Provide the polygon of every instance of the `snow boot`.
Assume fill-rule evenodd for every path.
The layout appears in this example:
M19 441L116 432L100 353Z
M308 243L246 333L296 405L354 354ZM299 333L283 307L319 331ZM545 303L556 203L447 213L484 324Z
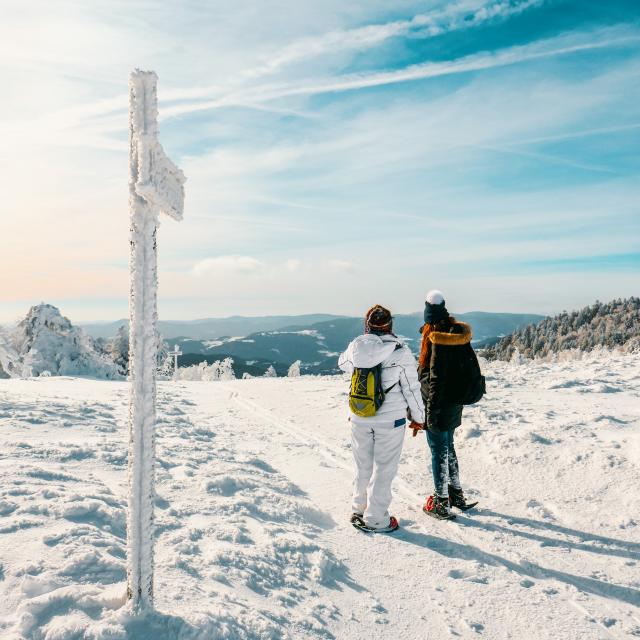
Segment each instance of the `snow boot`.
M390 520L388 525L384 527L372 528L374 527L368 527L361 519L361 523L359 522L352 521L353 526L362 531L372 533L387 533L395 531L399 528L399 524L397 519L391 515Z
M365 524L363 518L363 514L355 513L355 512L351 514L350 522L351 524L356 525L356 524L363 525Z
M449 484L448 489L450 506L458 508L462 511L466 511L475 507L478 503L478 501L470 503L466 501L463 492L461 488L456 488Z
M455 515L451 513L448 498L438 496L436 493L427 498L426 502L423 508L423 510L426 514L438 519L447 520L455 519Z

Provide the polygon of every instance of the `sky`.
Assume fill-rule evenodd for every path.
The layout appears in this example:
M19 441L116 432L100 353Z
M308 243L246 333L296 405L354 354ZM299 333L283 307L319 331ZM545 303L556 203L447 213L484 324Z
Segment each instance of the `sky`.
M13 321L42 300L56 305L74 321L112 321L128 314L128 74L135 67L157 71L161 141L167 153L187 176L184 221L163 218L158 232L160 317L166 319L324 312L358 315L377 302L399 313L421 309L428 289L441 288L451 309L550 313L640 293L640 4L635 0L468 0L454 1L322 0L201 1L101 0L3 0L0 28L0 194L0 248L3 256L0 321Z

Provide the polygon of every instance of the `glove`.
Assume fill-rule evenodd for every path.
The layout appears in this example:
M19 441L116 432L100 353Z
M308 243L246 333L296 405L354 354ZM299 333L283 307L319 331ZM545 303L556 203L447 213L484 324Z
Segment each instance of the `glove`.
M416 437L418 432L424 429L424 425L423 423L419 423L413 420L411 420L411 421L408 428L413 429L413 436L411 437Z

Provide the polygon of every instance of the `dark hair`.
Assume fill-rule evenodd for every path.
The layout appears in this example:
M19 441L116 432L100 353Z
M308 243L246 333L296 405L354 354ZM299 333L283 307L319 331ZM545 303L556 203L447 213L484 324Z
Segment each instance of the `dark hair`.
M367 311L365 318L365 332L377 334L386 334L392 332L393 319L390 311L380 305L375 305Z
M451 316L447 316L432 325L433 329L436 331L440 331L447 330L455 323L455 319Z

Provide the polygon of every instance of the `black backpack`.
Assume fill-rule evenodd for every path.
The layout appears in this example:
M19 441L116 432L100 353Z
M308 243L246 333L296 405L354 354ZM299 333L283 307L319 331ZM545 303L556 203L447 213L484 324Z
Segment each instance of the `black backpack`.
M455 397L449 400L454 404L471 405L476 403L482 399L486 392L486 382L484 377L481 372L477 357L474 350L470 344L467 344L459 350L459 357L456 364L455 371L450 372L455 376L456 384L451 386L455 391Z
M469 343L465 347L461 363L460 372L461 382L460 387L462 391L461 398L462 404L474 404L480 401L487 391L487 387L485 379L480 370L480 366L476 353Z

